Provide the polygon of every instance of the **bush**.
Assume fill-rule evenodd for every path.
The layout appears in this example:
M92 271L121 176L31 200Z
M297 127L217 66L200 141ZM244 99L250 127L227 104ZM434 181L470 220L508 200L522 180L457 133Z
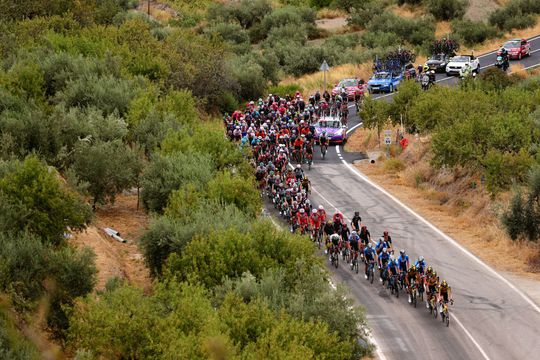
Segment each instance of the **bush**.
M238 83L240 88L239 91L239 100L249 100L256 99L262 96L263 92L267 85L268 81L264 76L264 71L262 67L249 56L245 56L241 57L238 57L232 61L231 65L233 76Z
M144 207L150 211L161 213L166 206L171 193L190 183L196 185L198 189L203 189L213 176L215 164L211 159L209 155L176 152L167 156L155 155L150 163L144 171L141 181L142 192L141 197Z
M251 217L255 217L261 212L262 206L259 192L255 186L255 180L253 176L250 176L246 178L236 175L231 174L228 170L217 174L208 184L208 198L214 200L222 202L226 204L232 204L243 211Z
M422 18L418 20L402 18L390 12L386 12L381 15L373 17L367 26L367 30L378 33L389 33L394 34L404 41L406 41L413 45L423 45L431 43L435 39L434 35L435 31L434 23L428 18Z
M540 238L540 206L538 200L540 197L540 167L535 167L529 173L527 192L523 193L518 187L515 191L509 207L502 217L502 221L510 237L514 240L524 238L530 241L538 241Z
M399 172L405 169L405 165L401 159L397 158L389 158L384 161L384 167L386 171L393 172Z
M361 42L362 46L373 49L378 48L388 48L397 45L401 43L401 39L398 35L394 33L378 32L364 31L361 36Z
M482 88L489 91L498 91L503 90L508 87L514 85L516 81L505 72L498 68L494 67L490 67L480 73L477 79L482 82L481 87Z
M233 228L244 232L252 219L243 213L233 205L226 205L217 201L208 201L204 199L198 199L195 204L188 204L182 196L182 190L171 194L171 202L166 210L167 215L156 219L152 222L150 228L141 238L140 243L146 262L153 276L159 276L162 272L162 267L169 256L173 253L181 255L183 250L195 236L207 236L211 232ZM212 214L212 221L208 222L208 214Z
M65 187L59 178L57 173L53 171L34 157L28 157L24 162L16 164L13 170L0 177L0 191L4 209L10 205L12 209L17 209L18 214L26 214L23 218L3 229L5 231L28 231L42 238L42 242L57 245L64 243L64 234L68 227L73 231L83 230L91 219L91 214L88 206L74 193Z
M230 229L223 231L213 232L206 236L197 237L188 244L180 256L172 255L169 259L167 269L170 275L182 280L194 278L209 288L221 284L224 278L240 278L244 272L250 272L258 279L267 269L281 267L288 271L295 271L297 262L302 259L308 263L315 261L313 252L307 240L277 229L267 221L258 221L246 232Z
M451 26L452 28L452 32L460 38L465 44L470 45L481 43L488 39L497 37L499 35L497 29L490 25L482 22L477 22L469 20L458 20L452 22Z
M37 360L41 358L36 347L21 334L15 325L8 311L1 307L0 310L0 358L7 360Z
M347 9L350 13L347 19L348 24L359 28L364 29L368 27L368 23L374 18L384 13L384 7L381 1L374 0L372 1L363 1L353 5L348 5Z
M498 9L491 13L489 19L490 24L497 26L500 29L506 31L510 31L515 28L520 29L532 26L536 23L536 16L534 15L540 14L540 2L533 0L512 0L504 7Z
M458 19L462 18L465 13L468 4L466 0L427 0L427 9L436 19L445 21L447 20Z

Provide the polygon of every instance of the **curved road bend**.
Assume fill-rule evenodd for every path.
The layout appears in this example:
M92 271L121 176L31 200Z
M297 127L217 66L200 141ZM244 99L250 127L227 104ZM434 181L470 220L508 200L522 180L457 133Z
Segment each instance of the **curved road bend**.
M540 353L540 307L504 278L429 224L405 208L353 168L352 161L362 158L362 154L346 153L338 147L328 152L325 160L317 160L308 175L313 185L312 198L315 204L323 204L330 214L337 209L350 218L355 210L359 209L375 240L385 230L389 230L397 249L405 248L412 260L422 255L438 272L441 278L448 281L454 292L455 305L450 307L451 319L450 328L445 328L439 318L434 320L422 303L416 309L408 304L406 296L394 297L378 283L369 284L364 278L362 268L358 276L342 263L334 272L336 280L346 283L355 299L365 307L369 323L379 349L377 353L381 359L513 359L538 358ZM540 36L531 39L533 54L521 61L525 69L540 64ZM481 67L493 65L496 56L493 52L480 56ZM438 82L455 84L456 78L448 78L444 75L438 75ZM350 121L351 129L359 125L360 119L352 114Z

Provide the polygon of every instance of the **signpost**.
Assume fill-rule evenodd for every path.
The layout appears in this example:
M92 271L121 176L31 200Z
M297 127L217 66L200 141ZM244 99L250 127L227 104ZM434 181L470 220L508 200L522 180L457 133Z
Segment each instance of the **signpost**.
M321 70L324 74L324 92L328 91L327 90L327 77L326 73L328 72L330 68L326 60L324 60L320 67L320 72Z
M392 141L391 136L392 138L392 131L390 130L384 130L384 142L387 146L391 145Z

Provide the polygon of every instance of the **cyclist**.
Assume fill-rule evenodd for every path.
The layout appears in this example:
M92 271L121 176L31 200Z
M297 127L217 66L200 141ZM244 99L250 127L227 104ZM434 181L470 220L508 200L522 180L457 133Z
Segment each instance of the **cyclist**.
M390 244L382 237L381 237L376 245L376 250L378 255L379 254L381 253L383 249L390 249Z
M383 239L388 243L390 248L392 247L392 239L388 232L388 231L385 230L383 233Z
M343 217L343 216L340 212L336 212L333 216L333 220L334 228L336 233L340 233L342 229Z
M426 273L425 287L427 295L426 302L426 307L429 308L429 304L431 299L436 295L438 286L438 279L436 271L431 270Z
M304 141L302 137L298 137L294 140L293 144L294 148L294 154L298 162L301 162L302 158L302 154L304 143Z
M311 215L310 216L310 225L312 230L313 240L314 241L318 240L317 239L317 235L319 234L319 229L321 225L321 222L318 214L318 210L317 209L313 209L313 211Z
M365 278L368 279L368 267L369 263L375 263L377 259L377 255L376 252L371 243L370 242L364 250L365 268Z
M400 273L400 270L396 260L393 255L390 255L389 260L387 267L389 283L390 285L390 280L393 276L396 282Z
M302 188L307 194L311 193L311 185L310 181L307 176L304 176L301 183Z
M440 285L438 291L439 311L442 315L443 309L443 305L449 302L453 303L451 288L448 284L446 280L443 280Z
M415 266L417 270L420 275L424 275L425 270L427 265L425 260L423 256L420 256L417 261L416 260Z
M294 170L294 174L297 181L301 181L302 180L304 176L304 172L300 164L298 164L296 168Z
M359 232L360 230L361 217L360 216L358 211L356 211L355 210L354 215L351 221L351 226L354 231Z
M361 241L361 243L365 246L369 243L371 242L370 232L369 231L365 225L364 224L361 228L360 234L359 234Z
M341 228L340 234L343 240L348 240L348 239L350 235L350 231L348 226L346 222L343 222Z
M349 242L352 253L352 259L358 261L359 251L359 244L360 238L357 233L354 229L349 237ZM353 265L353 261L351 261L351 270Z
M413 302L412 301L411 294L411 285L415 284L417 281L418 274L417 269L415 265L412 265L409 269L407 273L405 278L405 282L408 294L409 294L409 303Z
M318 212L321 222L326 222L326 212L323 206L324 205L319 205L318 210Z
M327 135L326 131L323 131L319 138L319 144L321 148L321 154L323 153L323 149L324 147L324 152L326 152L328 148L329 139Z
M305 232L306 228L307 228L309 219L307 214L304 208L300 208L297 214L297 225L300 229L302 236Z
M405 250L401 249L403 250L400 250L400 255L397 260L400 271L407 272L407 271L409 267L409 258L407 254L406 255Z
M331 261L331 258L332 254L337 254L339 253L339 249L340 241L341 239L339 235L335 233L331 234L333 235L330 235L331 248L330 252L330 256L329 260Z
M313 151L314 151L313 147L312 142L308 141L305 144L305 159L307 163L309 163L313 161Z
M323 232L326 236L326 244L328 244L330 236L333 234L334 234L334 229L333 224L331 221L327 221L323 227ZM320 214L319 215L320 217Z
M384 278L383 279L384 271L387 267L388 263L390 259L390 254L387 250L387 248L383 248L383 249L378 258L378 262L380 273L380 282L383 282Z

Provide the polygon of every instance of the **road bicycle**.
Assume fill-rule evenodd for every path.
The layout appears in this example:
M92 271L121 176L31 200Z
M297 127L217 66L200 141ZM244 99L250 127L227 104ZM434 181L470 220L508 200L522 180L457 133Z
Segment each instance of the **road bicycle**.
M327 152L328 146L329 145L324 144L326 145L322 145L320 146L321 148L321 155L324 160L325 157Z
M358 251L354 251L353 257L351 263L351 270L356 272L357 275L359 271L358 260Z
M437 318L437 312L435 301L435 294L433 293L429 293L427 297L428 297L427 304L428 302L428 308L430 312L430 314L433 314L434 318Z
M374 260L370 260L368 264L368 270L367 272L368 278L367 280L372 284L374 280Z
M389 284L391 291L392 294L399 298L398 276L399 275L392 275L389 280Z
M414 284L410 285L410 297L411 301L410 302L412 306L413 304L416 309L417 305L417 283L412 283Z
M449 320L450 318L448 306L448 302L441 300L440 303L441 308L442 306L441 312L441 316L442 322L446 324L447 328L449 325ZM450 300L450 302L453 306L453 300Z
M338 268L339 264L339 250L338 252L337 248L332 248L331 251L331 261L332 265L336 268Z

